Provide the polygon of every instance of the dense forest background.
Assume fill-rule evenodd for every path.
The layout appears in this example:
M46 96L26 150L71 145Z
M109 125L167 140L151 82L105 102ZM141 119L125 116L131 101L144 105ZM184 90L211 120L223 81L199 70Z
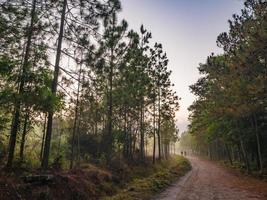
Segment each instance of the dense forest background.
M142 24L138 30L129 30L127 20L119 20L118 13L122 10L120 0L0 0L0 7L0 190L0 199L149 199L192 169L191 183L187 192L194 194L200 199L199 186L212 191L224 193L227 189L220 187L228 182L217 181L227 173L218 174L219 170L212 170L219 189L210 188L212 182L200 179L211 178L212 162L197 157L206 156L213 160L223 160L248 172L255 172L263 178L267 173L267 0L246 0L240 15L234 14L229 22L229 31L218 35L217 44L224 51L220 55L210 54L205 63L199 64L200 79L189 88L197 98L188 109L190 111L188 131L179 135L176 116L179 109L179 98L174 90L174 85L171 81L172 72L169 68L169 61L162 44L153 40L152 35ZM198 174L198 165L211 167ZM170 156L177 153L177 141L183 156ZM197 156L186 159L184 154ZM194 182L203 183L194 187Z
M175 113L179 108L179 98L173 90L173 85L170 80L171 72L168 68L168 58L160 43L151 44L152 34L142 25L138 31L128 29L127 20L119 21L117 15L121 8L120 2L116 0L105 1L97 0L65 0L59 1L39 0L25 1L7 0L1 2L0 27L0 103L0 162L8 168L19 166L41 167L45 169L52 166L71 168L87 161L108 165L114 159L144 162L149 156L155 164L156 159L167 158L175 149L175 144L178 139L178 130L175 124ZM212 159L228 159L231 164L239 161L247 171L256 170L263 174L266 165L266 103L267 93L266 89L267 71L266 63L267 13L267 2L259 0L247 0L240 15L233 15L233 19L229 21L230 29L228 33L223 33L218 36L217 43L225 52L220 55L211 54L205 63L198 66L201 77L190 89L198 98L189 109L191 113L190 118L189 134L182 134L180 141L182 148L191 150L197 154L207 155Z
M151 162L155 163L157 159L168 158L177 140L178 129L175 125L175 113L179 108L179 98L172 89L173 85L170 80L171 72L168 68L168 58L160 43L151 44L152 35L142 25L138 31L128 29L127 20L119 21L117 15L121 8L119 0L110 0L106 1L98 0L33 0L29 1L5 0L0 3L0 162L8 169L21 166L25 167L46 169L51 167L60 168L72 168L84 162L92 162L105 165L111 165L114 159L119 160L124 159L130 161L144 162L147 157L151 157Z
M230 29L228 33L223 33L218 36L217 45L223 49L224 53L220 55L211 54L207 59L206 63L200 64L199 69L201 77L194 85L190 86L192 93L196 95L198 99L189 107L190 115L190 121L189 132L182 134L180 146L183 148L191 149L196 154L208 156L212 159L228 160L232 165L238 163L249 172L257 170L261 174L266 171L267 165L267 70L267 2L259 0L246 0L245 6L240 15L234 14L232 20L229 20Z

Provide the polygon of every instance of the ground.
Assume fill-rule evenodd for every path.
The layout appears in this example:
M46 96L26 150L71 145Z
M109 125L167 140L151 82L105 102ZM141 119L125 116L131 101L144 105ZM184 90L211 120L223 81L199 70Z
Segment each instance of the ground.
M56 169L50 170L45 173L36 169L28 169L16 168L8 171L0 169L0 200L15 200L19 199L32 200L89 200L110 199L114 200L147 199L163 190L179 178L185 175L191 168L189 161L181 156L173 156L167 160L163 160L153 165L150 159L143 163L128 163L122 160L115 160L110 164L109 168L103 166L84 163L74 169L70 170Z
M235 172L224 167L215 162L193 157L195 158L189 158L192 165L192 170L185 176L157 197L155 200L235 200L239 199L246 200L262 200L267 199L267 183L263 181Z

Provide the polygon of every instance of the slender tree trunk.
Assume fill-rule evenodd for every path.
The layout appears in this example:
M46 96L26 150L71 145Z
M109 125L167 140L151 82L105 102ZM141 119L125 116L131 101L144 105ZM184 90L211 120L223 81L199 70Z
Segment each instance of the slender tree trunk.
M80 137L81 129L80 131L81 123L81 118L83 110L83 107L80 100L79 106L80 104L79 109L78 120L77 135L77 165L80 166L81 154L80 141ZM85 75L83 74L82 82L85 82ZM81 91L81 93L85 93L83 91L83 85L80 86L82 86ZM97 121L96 123L96 136L97 134ZM81 64L81 74L82 72L82 62ZM97 149L97 152L99 152L99 149ZM81 57L81 61L83 60ZM83 53L82 54L83 56Z
M263 167L262 156L261 149L260 138L258 130L258 125L257 120L255 114L253 114L253 118L255 127L255 132L257 144L257 150L258 156L260 167L259 171L261 175L263 172Z
M245 163L248 174L249 173L251 172L250 167L250 165L247 154L244 144L243 138L241 137L240 133L238 133L239 135L239 140L242 154L244 163ZM238 121L236 121L236 126L238 129Z
M140 107L140 157L142 162L144 159L144 133L143 120L144 116L143 115L143 102L142 100Z
M27 73L27 69L29 64L30 51L32 43L33 29L36 11L36 1L38 0L34 0L32 1L31 18L30 27L29 27L27 35L27 41L22 69L22 71L19 88L18 94L22 94L24 90L25 80L25 74ZM11 128L9 142L8 157L6 167L11 169L14 156L15 147L16 143L16 139L20 121L20 116L21 100L17 100L15 104L15 109L13 118L12 123L13 121L12 126Z
M230 146L232 159L234 161L236 161L236 158L234 150L233 145Z
M74 121L72 137L71 154L70 169L74 168L73 167L74 157L74 152L75 140L75 136L77 131L77 127L78 113L79 103L80 87L81 71L82 65L80 65L78 80L78 85L76 101L75 112L74 117Z
M45 114L44 122L43 129L43 134L41 148L40 157L40 161L42 161L43 155L44 146L46 131L46 126L47 118L47 114Z
M132 126L131 119L129 119L129 132L128 136L129 134L129 139L128 144L129 142L129 148L128 146L129 149L128 150L130 157L131 160L133 160L133 139Z
M168 145L168 154L169 156L172 155L172 144L170 142Z
M59 63L60 65L60 60L61 54L62 44L64 33L65 16L66 14L67 0L64 0L63 4L62 15L61 14L60 30L58 40L58 44L57 49L56 58L54 70L54 78L52 83L51 90L53 95L56 95L57 91L58 79L60 68ZM49 111L48 116L47 127L46 138L44 148L44 154L43 156L41 165L42 169L47 169L48 167L49 156L50 150L50 146L52 133L53 117L54 112L53 111Z
M229 148L227 144L225 144L225 147L227 154L229 160L231 165L233 165L233 162Z
M80 133L81 121L78 117L79 121L78 119L77 134L77 166L80 166L81 155L80 146ZM79 116L81 116L82 108L80 105L80 109Z
M59 131L59 139L58 144L57 155L58 159L60 156L61 142L61 137L63 133L63 129L62 127Z
M243 155L247 170L248 174L249 173L251 172L250 165L248 158L247 153L244 146L243 140L240 136L240 142L241 148Z
M110 63L110 69L108 79L109 83L108 102L108 128L106 137L103 139L105 140L103 145L104 145L105 152L105 156L107 160L107 162L110 162L113 146L113 79L114 73L113 75L114 65L114 47L111 47L111 52ZM113 25L115 28L115 19L113 19Z
M113 93L112 95L113 87L113 62L112 60L111 62L110 69L109 80L109 84L110 86L109 91L108 108L108 130L107 134L108 134L106 138L104 139L108 141L105 141L106 145L107 143L106 150L106 157L108 161L110 160L112 151L113 139L112 131L113 123ZM113 55L111 56L113 57ZM113 60L113 58L111 59Z
M127 128L127 110L125 105L124 112L124 137L123 152L124 158L127 158L128 154L127 156L128 143Z
M24 123L22 135L20 147L20 161L23 161L24 159L24 150L26 137L27 131L27 127L28 123L29 115L27 112L24 119Z
M156 111L155 101L154 99L153 106L153 164L155 164L155 160L156 154L155 156L156 152L156 115L155 111Z
M137 138L135 134L133 137L133 142L132 149L133 159L135 155L136 143Z
M157 132L158 138L158 157L160 161L161 159L162 152L161 145L161 138L160 134L161 122L161 99L160 95L161 97L160 91L160 87L159 90L159 95L158 110L158 128Z
M149 156L148 155L148 139L149 138L145 137L145 157Z
M245 164L245 158L244 158L242 153L241 150L240 144L237 145L238 149L238 161L241 162L243 161Z

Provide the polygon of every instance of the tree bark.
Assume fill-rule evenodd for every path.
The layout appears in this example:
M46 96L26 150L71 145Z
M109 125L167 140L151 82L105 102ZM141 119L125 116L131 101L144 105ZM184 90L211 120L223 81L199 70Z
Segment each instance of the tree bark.
M43 134L41 148L40 157L40 161L42 161L43 155L44 146L46 131L46 125L47 119L47 115L45 114L44 122L43 129Z
M156 113L155 114L156 108L155 101L154 99L153 106L153 164L155 164L156 145L156 115L155 117Z
M20 161L23 161L24 159L24 150L26 137L27 131L27 127L28 123L29 115L27 112L24 119L24 123L22 135L20 147Z
M225 148L227 153L230 164L233 165L233 162L229 148L227 144L225 144Z
M79 103L80 87L81 71L81 69L82 65L80 65L78 80L78 85L76 101L75 112L74 121L72 137L71 152L71 156L70 169L74 168L73 167L74 157L74 152L75 140L75 136L77 131L77 127L78 113Z
M249 173L251 172L250 165L248 158L247 153L244 146L243 140L240 136L240 143L243 156L246 166L248 174Z
M56 57L54 71L54 76L51 88L52 94L52 95L56 95L57 91L58 82L58 78L59 74L60 66L59 66L61 54L62 44L64 33L65 16L66 14L67 0L64 0L63 5L62 13L61 15L60 30L58 39L58 43ZM52 133L53 117L54 111L52 110L53 111L49 111L48 116L47 127L46 138L44 148L44 154L43 156L41 165L42 169L46 169L48 168L48 164L50 151L50 146Z
M144 127L143 120L144 116L143 115L143 102L142 100L140 107L140 157L142 162L144 159L144 129L143 125Z
M263 172L263 167L262 156L261 149L260 138L258 130L258 125L257 120L255 114L253 114L253 118L255 127L255 132L257 144L257 150L258 156L260 167L259 171L261 175Z
M127 110L125 105L124 112L124 141L123 150L123 154L124 158L127 158L128 154L128 146L129 146L128 142L127 127Z
M159 114L158 119L158 128L157 132L158 138L158 157L160 161L161 159L161 154L162 156L161 150L162 152L161 145L161 138L160 134L161 120L161 110L160 106L161 106L160 87L159 89L159 95L158 110L158 116Z
M107 115L108 120L106 137L104 139L104 149L105 155L107 162L110 162L111 158L112 151L113 147L113 110L113 79L114 73L113 75L114 65L114 47L111 47L110 64L109 62L110 68L108 78L109 83L108 100L108 117ZM113 29L115 26L115 19L113 16ZM112 33L113 35L113 31L112 29Z
M27 41L22 69L21 79L20 82L18 94L22 94L24 90L25 80L25 76L29 63L30 51L32 43L33 29L36 11L36 1L38 0L34 0L32 1L31 18L30 27L29 27L27 35ZM9 144L8 153L8 157L6 167L11 169L14 156L15 147L16 143L16 139L20 121L20 116L21 100L17 100L15 104L14 117L13 115L12 125L10 133Z

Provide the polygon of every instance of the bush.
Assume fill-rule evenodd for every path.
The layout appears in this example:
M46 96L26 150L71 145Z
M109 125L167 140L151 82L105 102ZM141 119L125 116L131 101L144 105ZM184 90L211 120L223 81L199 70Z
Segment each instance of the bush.
M117 200L121 200L128 199L126 200L137 199L149 199L153 195L161 191L168 186L174 181L185 174L185 173L191 169L191 166L188 160L180 156L176 156L169 159L170 160L163 161L157 164L144 167L137 167L137 173L143 174L139 172L148 172L146 176L140 176L135 178L130 182L128 183L127 187L116 195L115 196L106 198L106 199Z

